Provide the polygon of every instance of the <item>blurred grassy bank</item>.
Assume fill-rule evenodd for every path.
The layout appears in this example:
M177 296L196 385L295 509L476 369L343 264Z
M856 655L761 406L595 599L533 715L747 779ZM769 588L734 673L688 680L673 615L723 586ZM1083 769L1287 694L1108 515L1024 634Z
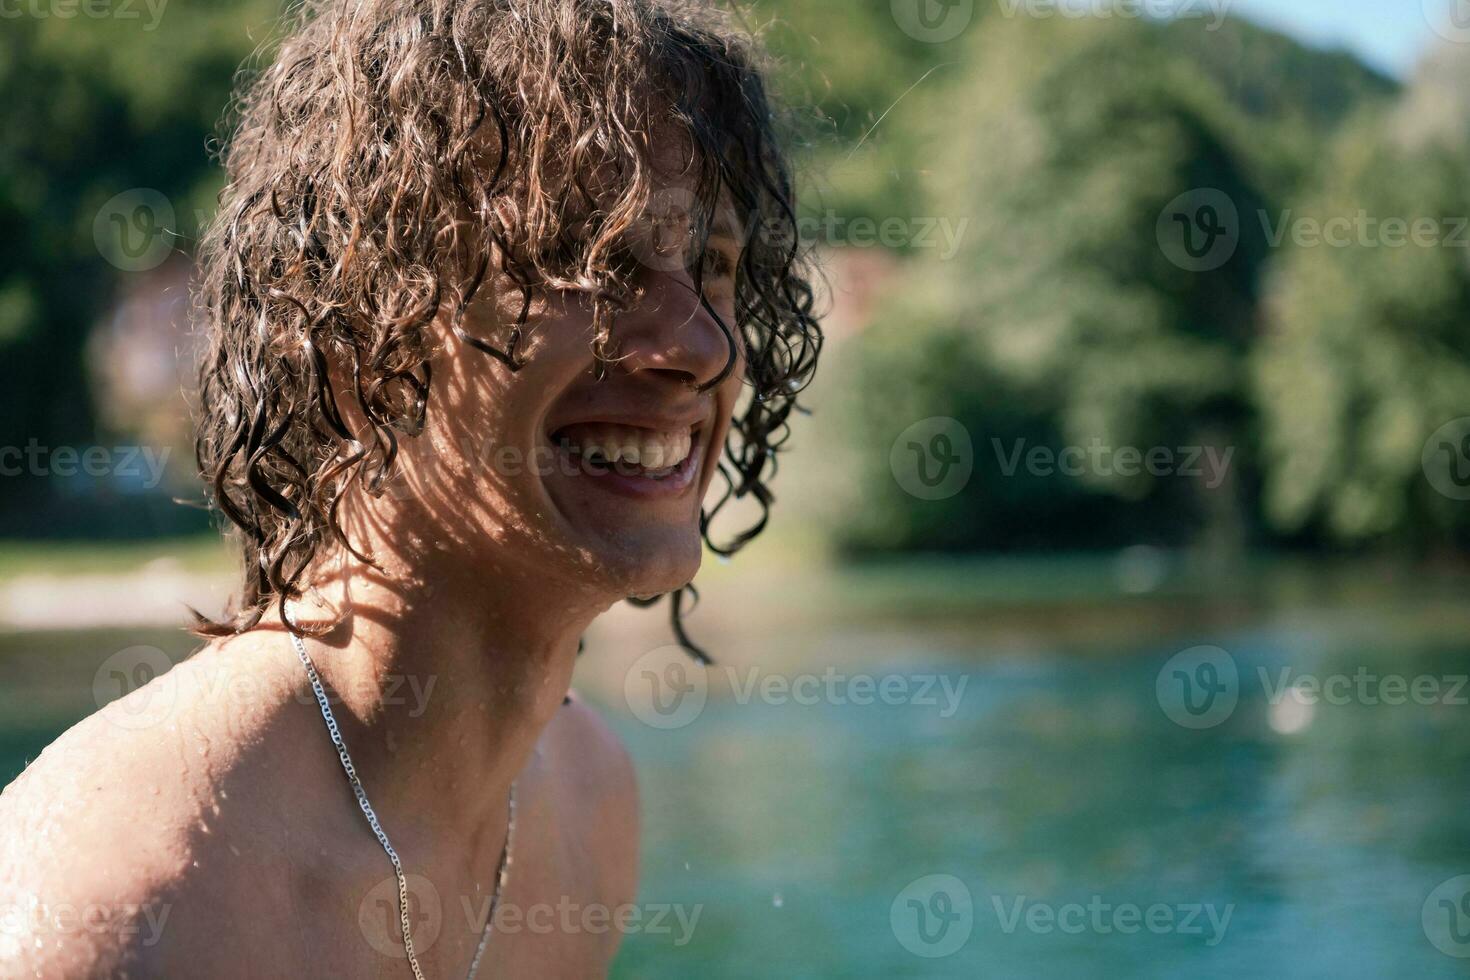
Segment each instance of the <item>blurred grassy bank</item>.
M765 643L771 634L914 622L933 632L949 627L1001 649L1103 645L1149 631L1165 636L1271 616L1311 615L1370 629L1376 622L1441 636L1470 627L1470 568L1377 557L1345 559L1258 553L1226 557L1142 547L1095 553L948 556L920 555L863 563L835 560L807 535L785 533L768 536L731 561L709 557L696 582L702 599L689 618L692 627L731 642ZM185 622L185 603L216 610L234 587L234 568L227 547L212 535L127 543L7 543L0 546L0 629L15 632L119 627L168 629ZM616 640L657 641L667 627L660 613L618 607L593 630Z

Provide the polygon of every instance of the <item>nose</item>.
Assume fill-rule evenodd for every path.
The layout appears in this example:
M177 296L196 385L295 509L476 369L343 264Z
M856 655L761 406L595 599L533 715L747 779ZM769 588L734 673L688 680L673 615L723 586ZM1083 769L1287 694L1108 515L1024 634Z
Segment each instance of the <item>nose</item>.
M612 369L627 372L651 372L674 380L684 386L703 391L721 384L735 368L738 350L732 321L723 326L700 296L688 274L681 273L647 277L643 297L636 307L619 315L613 328L616 356Z

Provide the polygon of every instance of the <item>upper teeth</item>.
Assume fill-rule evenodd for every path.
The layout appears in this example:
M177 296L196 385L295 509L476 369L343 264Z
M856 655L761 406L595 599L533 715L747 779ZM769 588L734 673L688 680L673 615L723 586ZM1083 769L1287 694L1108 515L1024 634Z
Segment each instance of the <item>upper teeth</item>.
M665 469L676 466L689 456L692 444L692 433L687 429L676 431L659 431L630 426L601 423L572 425L561 432L562 443L579 450L583 455L597 455L610 464L621 462L651 470Z

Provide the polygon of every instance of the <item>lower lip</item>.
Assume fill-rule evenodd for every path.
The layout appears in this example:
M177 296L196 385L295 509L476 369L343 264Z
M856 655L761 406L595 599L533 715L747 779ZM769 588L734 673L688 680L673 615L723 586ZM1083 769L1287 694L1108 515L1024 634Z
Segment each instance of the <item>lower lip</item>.
M561 457L572 465L576 476L590 481L590 485L626 497L647 500L676 498L685 494L693 484L702 448L696 444L687 456L671 474L661 478L656 478L609 469L599 470L587 465L580 455L557 449Z

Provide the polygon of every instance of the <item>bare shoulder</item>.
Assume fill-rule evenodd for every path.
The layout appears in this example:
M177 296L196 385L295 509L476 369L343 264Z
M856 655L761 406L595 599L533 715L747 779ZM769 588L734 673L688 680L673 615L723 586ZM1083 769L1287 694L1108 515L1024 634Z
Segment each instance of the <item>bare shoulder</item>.
M227 840L239 803L260 822L257 764L246 765L285 717L292 696L284 676L278 681L257 659L248 673L239 671L241 648L227 654L209 648L72 727L53 743L0 796L0 909L10 918L0 936L0 975L12 975L17 964L26 975L73 977L145 975L176 899Z
M597 796L631 797L636 803L636 780L632 760L626 748L612 727L600 713L583 699L573 693L561 708L546 731L545 740L549 750L555 753L567 772L574 777L579 789Z
M542 740L549 769L557 774L558 792L566 805L564 812L582 814L589 846L598 856L603 888L611 900L632 902L636 897L640 824L638 787L632 759L611 725L591 706L574 694L548 726Z

